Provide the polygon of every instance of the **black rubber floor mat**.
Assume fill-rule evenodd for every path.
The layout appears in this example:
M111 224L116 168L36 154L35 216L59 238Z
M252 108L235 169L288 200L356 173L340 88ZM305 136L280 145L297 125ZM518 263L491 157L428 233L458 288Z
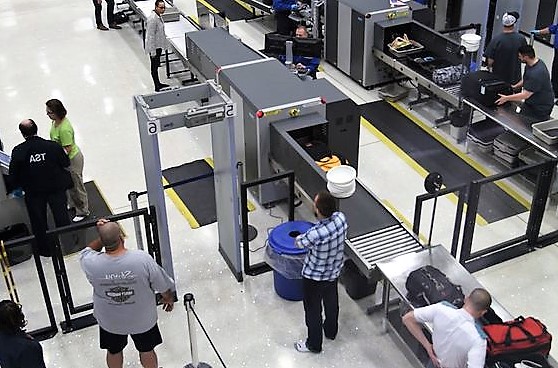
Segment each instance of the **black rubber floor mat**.
M245 20L255 18L254 14L233 0L203 0L216 9L228 19L231 21Z
M181 203L177 203L173 197L173 200L179 209L187 219L193 229L217 221L215 195L214 178L211 176L199 180L177 186L173 188L174 193L178 196ZM213 168L203 159L163 170L163 177L169 183L176 183L180 181L197 177L213 173ZM172 198L172 192L167 192Z
M61 240L63 255L67 255L75 253L82 249L92 241L98 238L98 233L95 227L90 227L90 228L79 230L66 236L65 238L61 238ZM105 200L99 189L94 181L90 181L85 183L84 182L88 197L90 216L85 219L88 220L95 218L101 218L112 215L112 212ZM73 210L69 211L70 218L73 218L75 214Z
M445 186L450 187L467 183L485 177L481 173L460 158L406 117L385 101L377 101L362 106L363 117L368 121L428 172L438 172L442 174ZM527 211L528 209L517 201L495 184L483 185L478 213L489 223L495 222L514 215Z

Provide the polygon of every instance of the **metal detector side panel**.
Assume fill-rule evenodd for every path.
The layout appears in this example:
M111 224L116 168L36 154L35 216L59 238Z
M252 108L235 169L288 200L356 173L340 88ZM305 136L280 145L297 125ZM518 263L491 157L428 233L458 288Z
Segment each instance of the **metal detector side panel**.
M222 122L211 124L212 151L214 160L214 175L216 208L218 225L219 243L219 250L231 270L238 281L242 281L242 268L240 246L240 241L239 220L240 216L238 182L238 172L236 169L237 160L235 150L234 122L232 117Z

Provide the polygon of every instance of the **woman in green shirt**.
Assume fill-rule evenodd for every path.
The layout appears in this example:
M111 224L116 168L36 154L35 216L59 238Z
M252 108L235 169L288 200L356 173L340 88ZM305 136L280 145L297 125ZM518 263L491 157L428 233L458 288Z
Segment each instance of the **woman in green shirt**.
M73 128L70 122L66 116L67 111L61 101L57 99L51 99L46 102L46 114L52 119L52 123L50 131L50 139L60 144L66 151L70 160L70 165L69 169L74 184L73 188L68 190L68 203L70 208L75 208L76 214L72 221L77 222L81 221L89 215L88 200L82 177L84 164L84 159L81 151L75 142Z

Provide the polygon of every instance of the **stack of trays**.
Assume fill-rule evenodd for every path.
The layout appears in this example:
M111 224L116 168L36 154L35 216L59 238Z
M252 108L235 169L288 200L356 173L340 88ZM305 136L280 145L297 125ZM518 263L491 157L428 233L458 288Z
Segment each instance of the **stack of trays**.
M511 168L519 167L519 153L531 145L516 135L510 132L505 132L497 136L494 142L494 154L497 159L505 165Z
M496 137L501 134L506 130L494 121L487 118L485 120L475 123L471 125L467 134L468 139L478 147L482 152L487 153L492 153L493 143Z
M521 163L527 165L542 163L543 162L550 159L550 157L535 147L534 146L530 146L519 153L518 157ZM535 183L537 178L536 172L527 171L521 174L530 181Z

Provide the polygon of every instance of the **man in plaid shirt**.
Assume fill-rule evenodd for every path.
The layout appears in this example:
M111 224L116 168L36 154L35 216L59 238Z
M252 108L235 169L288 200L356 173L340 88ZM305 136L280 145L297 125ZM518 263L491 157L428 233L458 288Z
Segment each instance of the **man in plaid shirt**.
M322 327L326 338L334 340L338 330L338 316L339 312L337 282L344 261L344 243L347 231L347 222L344 214L337 211L337 201L328 191L321 191L314 197L314 212L319 221L305 233L300 235L296 239L296 246L308 249L302 270L303 284L305 319L308 330L308 339L295 342L295 348L300 352L308 352L319 353L322 349ZM325 309L325 321L322 320L322 301Z

